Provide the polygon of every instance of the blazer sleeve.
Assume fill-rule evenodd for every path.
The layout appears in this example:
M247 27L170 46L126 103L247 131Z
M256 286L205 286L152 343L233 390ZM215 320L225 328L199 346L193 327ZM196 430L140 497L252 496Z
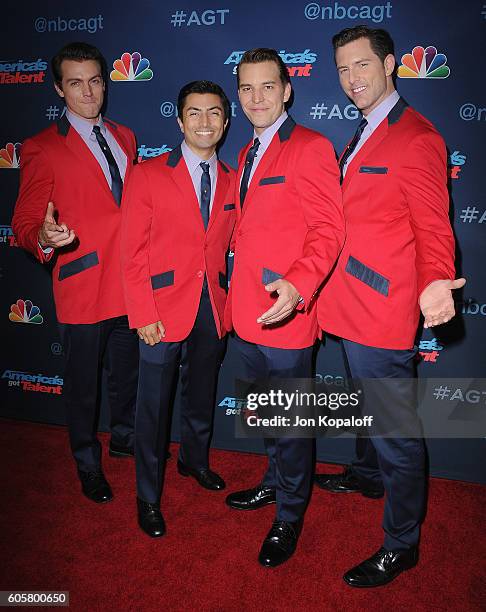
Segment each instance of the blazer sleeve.
M333 148L329 141L323 137L319 137L299 148L295 182L303 213L308 229L303 246L302 257L294 261L284 277L296 287L303 299L304 308L308 308L313 297L332 269L343 247L345 236L345 230L339 172Z
M137 328L159 321L159 316L152 291L149 263L150 235L153 211L153 203L147 178L142 163L134 167L127 185L123 192L122 205L121 250L122 278L130 327Z
M446 279L453 279L455 274L454 263L455 243L449 217L449 196L447 188L447 155L444 141L438 133L431 130L417 136L412 140L404 153L405 164L402 168L403 173L401 184L406 196L410 212L410 221L416 244L416 260L418 297L433 280Z
M18 244L33 254L42 262L49 261L53 255L54 249L47 254L43 252L38 243L38 233L44 221L48 204L52 197L54 186L54 174L48 158L44 151L32 139L28 139L22 144L20 166L20 187L12 221L12 228Z

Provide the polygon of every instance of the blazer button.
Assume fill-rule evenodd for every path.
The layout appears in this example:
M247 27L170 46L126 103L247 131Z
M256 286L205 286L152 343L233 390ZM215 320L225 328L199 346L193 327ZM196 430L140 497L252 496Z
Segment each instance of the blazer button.
M197 273L197 277L201 278L203 275L203 271L199 270Z

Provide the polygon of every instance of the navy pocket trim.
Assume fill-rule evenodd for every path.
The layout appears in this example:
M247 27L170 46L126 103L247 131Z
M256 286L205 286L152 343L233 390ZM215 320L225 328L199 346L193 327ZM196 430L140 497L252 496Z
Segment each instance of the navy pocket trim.
M219 272L219 284L222 289L226 292L228 291L228 288L227 275L222 272Z
M224 207L224 211L231 210L235 209L235 204L233 203L231 204L225 204Z
M275 281L279 279L283 278L283 275L266 268L263 268L262 273L262 282L265 286L266 285Z
M387 174L388 172L388 167L378 167L366 166L362 166L358 169L360 173L373 174Z
M276 184L285 183L287 177L283 176L274 176L272 177L267 177L263 178L259 181L259 185L263 185Z
M59 267L58 280L61 281L69 277L77 274L85 270L95 266L99 264L98 256L96 250Z
M379 293L387 297L389 292L389 287L390 281L382 275L368 267L350 255L346 267L346 272L366 284Z
M157 275L151 276L151 281L152 289L154 290L173 285L174 283L174 269Z

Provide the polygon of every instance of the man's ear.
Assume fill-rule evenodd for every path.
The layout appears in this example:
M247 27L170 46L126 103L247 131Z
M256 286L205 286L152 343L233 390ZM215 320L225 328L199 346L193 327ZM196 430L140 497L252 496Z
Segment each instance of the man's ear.
M284 101L286 104L290 98L292 89L290 83L288 83L285 85L284 92Z
M179 125L181 131L184 135L184 128L183 123L179 117L177 117L177 121Z
M60 86L56 83L55 82L54 87L56 91L59 96L64 98L64 94L63 91Z
M384 62L385 72L386 76L390 76L392 75L395 68L395 58L392 54L388 54L385 58Z

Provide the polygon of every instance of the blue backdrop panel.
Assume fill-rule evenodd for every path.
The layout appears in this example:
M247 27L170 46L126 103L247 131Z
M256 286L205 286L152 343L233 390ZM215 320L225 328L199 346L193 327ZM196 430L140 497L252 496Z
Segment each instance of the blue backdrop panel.
M63 364L50 285L49 270L16 247L10 224L19 182L18 164L22 141L60 117L64 107L54 90L47 64L54 53L66 43L78 39L98 46L107 59L112 75L108 83L108 116L131 127L137 135L140 160L171 150L181 139L174 106L181 85L195 79L210 79L222 84L232 104L231 126L220 156L234 167L239 149L251 138L251 129L238 104L234 71L243 51L258 45L277 48L290 70L295 97L291 113L295 120L326 135L340 152L355 130L358 114L339 88L330 41L336 31L360 23L388 29L394 38L400 71L396 86L407 101L434 123L446 139L450 156L451 215L458 244L458 269L469 280L458 300L459 317L434 334L425 330L420 340L420 377L483 377L485 370L486 311L485 244L486 213L483 152L486 122L486 91L475 65L486 52L486 10L481 2L458 3L430 0L352 2L348 0L285 3L275 0L253 5L246 2L123 2L112 5L89 1L76 6L53 1L42 7L30 0L6 8L9 27L3 36L3 49L0 56L0 84L3 120L0 129L0 329L5 349L0 356L1 416L64 424L62 400ZM428 440L431 474L485 483L485 439ZM228 449L262 451L259 441L235 440L233 433L238 402L234 395L234 379L239 367L230 343L219 384L213 445ZM316 375L339 383L345 371L339 345L331 339L317 353ZM344 462L352 455L351 439L319 440L316 453L320 460ZM172 437L178 438L177 405ZM427 49L433 63L422 61L423 49ZM101 424L108 422L104 405Z

